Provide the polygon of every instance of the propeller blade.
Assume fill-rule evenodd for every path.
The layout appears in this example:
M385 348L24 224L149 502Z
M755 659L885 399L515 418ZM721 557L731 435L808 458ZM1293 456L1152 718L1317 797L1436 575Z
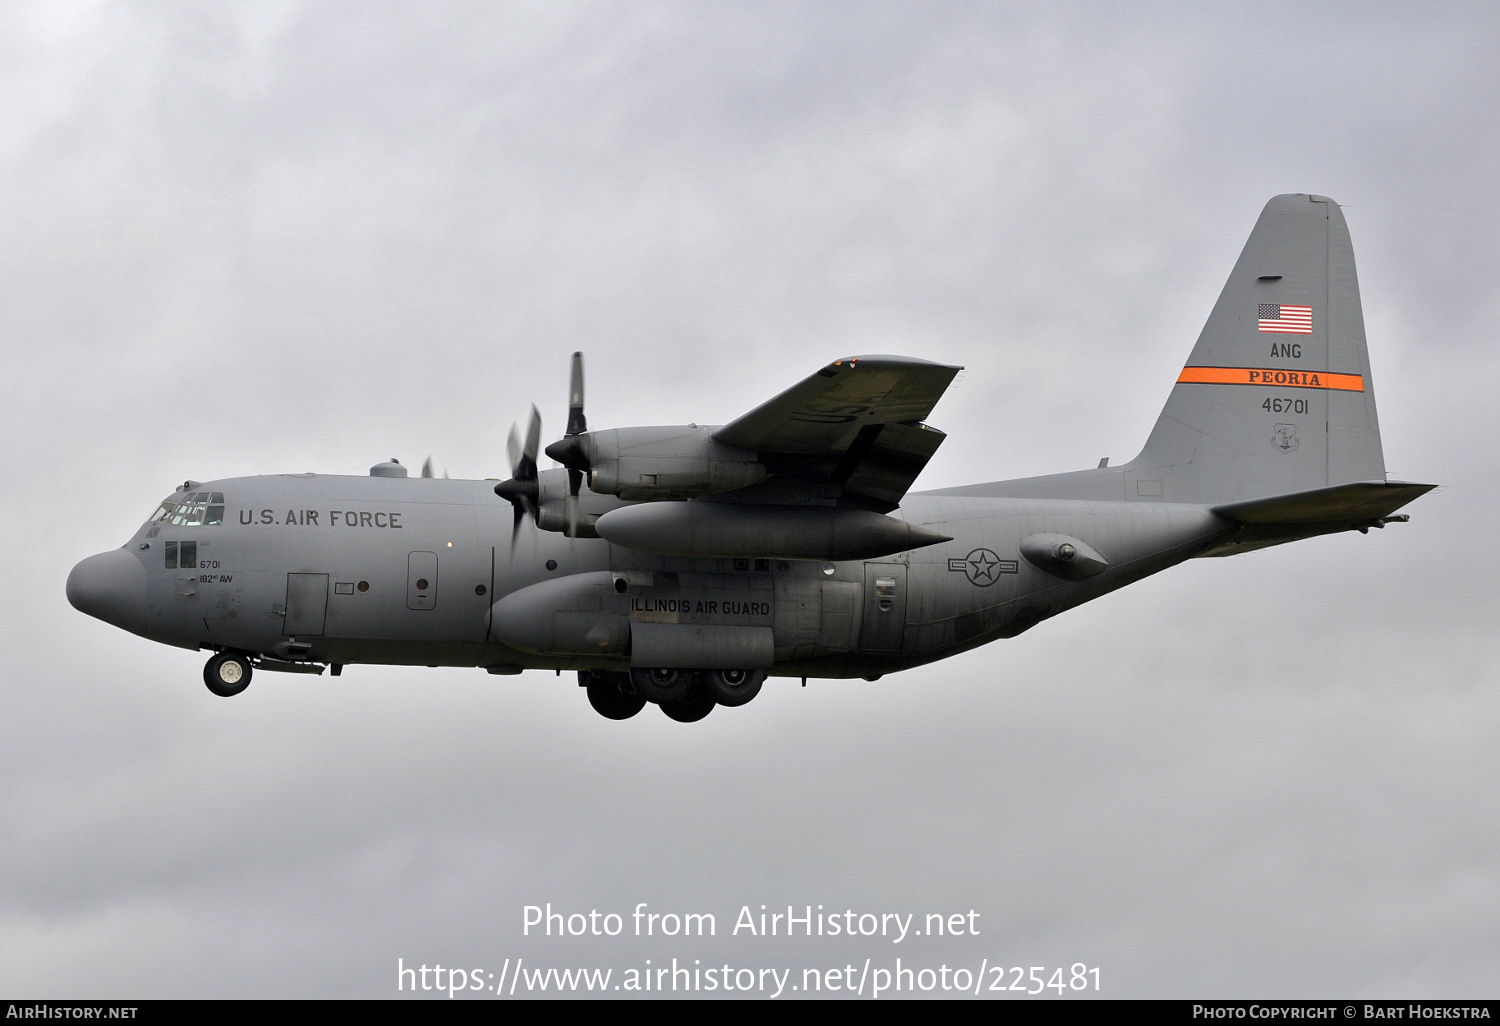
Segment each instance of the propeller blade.
M577 519L579 491L583 472L570 467L568 471L569 489L566 500L567 536L572 539L577 537Z
M495 486L496 494L510 501L515 508L511 547L513 553L523 515L530 515L534 522L539 519L539 488L537 459L540 452L541 414L533 403L523 442L517 427L513 424L507 442L512 478ZM566 533L569 538L577 537L578 501L584 473L590 469L584 441L579 437L588 431L584 409L583 353L573 352L571 365L568 421L564 438L548 446L545 453L568 468L569 489L566 498ZM430 476L429 468L424 466L424 476Z
M583 352L573 352L570 379L569 416L564 434L569 436L584 433L587 429L584 408Z
M536 460L539 450L539 444L541 428L541 417L537 407L533 405L527 431L523 455L523 468L529 468L530 476L534 478L536 473Z
M520 440L516 426L512 426L507 441L507 446L512 472L511 478L496 485L494 490L497 495L511 502L515 509L510 551L514 553L515 543L523 518L529 516L535 522L539 515L539 487L536 460L540 438L541 420L539 410L533 405L524 445Z
M522 451L516 427L513 423L507 441L507 447L511 472L514 477L519 468Z
M422 467L420 476L423 478L434 478L431 456L429 455L424 462Z

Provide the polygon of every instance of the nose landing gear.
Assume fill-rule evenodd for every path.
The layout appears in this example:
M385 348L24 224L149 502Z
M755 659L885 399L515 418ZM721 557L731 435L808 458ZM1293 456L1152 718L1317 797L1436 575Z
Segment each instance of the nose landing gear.
M209 659L205 666L203 673L205 684L212 693L221 697L232 697L241 693L248 687L252 676L252 666L248 657L232 653L219 653Z

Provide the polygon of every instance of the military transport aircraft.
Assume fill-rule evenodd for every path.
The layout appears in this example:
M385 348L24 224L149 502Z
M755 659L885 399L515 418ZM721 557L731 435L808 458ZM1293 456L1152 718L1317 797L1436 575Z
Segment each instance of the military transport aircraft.
M225 697L245 690L254 669L317 673L359 663L468 666L508 675L532 669L575 670L595 710L621 720L652 703L683 723L755 698L766 676L872 679L1019 634L1044 619L1193 557L1227 555L1319 535L1407 520L1395 511L1434 486L1386 480L1351 244L1340 208L1325 196L1281 195L1267 204L1139 456L1122 466L907 494L945 435L923 422L960 368L897 356L840 358L728 425L588 430L580 355L574 356L566 433L544 451L562 467L539 471L540 419L534 408L524 442L511 430L511 478L498 484L410 476L395 460L373 466L368 477L297 474L183 483L122 548L85 558L69 574L66 593L75 608L156 642L213 653L203 672L209 690Z

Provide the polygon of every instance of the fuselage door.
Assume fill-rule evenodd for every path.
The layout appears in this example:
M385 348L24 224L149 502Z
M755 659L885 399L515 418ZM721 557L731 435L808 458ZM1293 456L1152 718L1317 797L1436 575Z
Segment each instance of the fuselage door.
M288 573L286 607L283 633L289 636L321 636L324 632L328 593L328 575L313 573Z
M407 596L407 607L416 610L427 610L435 607L438 578L438 558L435 552L412 552L409 556L409 566Z
M901 650L906 615L907 565L900 563L871 563L865 563L865 603L859 647L862 652L892 652Z

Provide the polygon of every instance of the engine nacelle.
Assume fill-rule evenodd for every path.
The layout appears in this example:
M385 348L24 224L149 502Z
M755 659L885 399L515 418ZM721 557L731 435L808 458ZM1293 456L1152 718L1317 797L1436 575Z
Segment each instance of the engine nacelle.
M758 483L769 475L756 452L720 443L710 437L713 428L694 425L601 430L577 436L588 458L590 471L589 486L594 492L615 495L627 500L683 499L729 492Z
M549 470L538 474L536 526L541 530L558 533L568 533L568 486L565 471ZM611 497L595 495L583 490L579 495L576 519L576 538L599 538L594 525L602 514L619 506L619 502Z

